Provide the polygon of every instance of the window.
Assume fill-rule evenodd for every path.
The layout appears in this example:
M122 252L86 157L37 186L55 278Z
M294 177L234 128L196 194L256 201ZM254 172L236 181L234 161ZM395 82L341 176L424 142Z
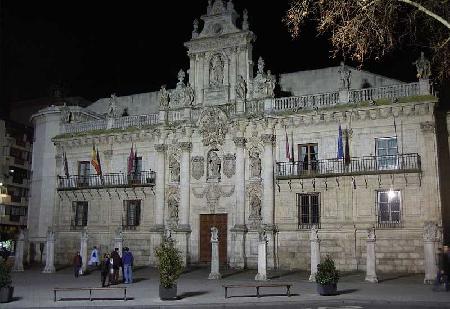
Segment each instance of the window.
M377 203L378 225L381 227L395 227L399 226L401 217L401 195L400 191L390 190L384 191L377 191Z
M389 138L376 138L376 150L378 169L386 170L387 169L397 169L397 149L398 151L397 142L397 137L391 137Z
M140 223L141 201L142 200L125 200L124 203L124 209L125 215L123 219L123 226L129 228L133 228L139 225Z
M318 148L318 144L300 144L299 146L298 144L299 165L298 167L300 172L315 171L317 170Z
M88 161L79 161L78 164L78 176L79 174L78 185L81 186L87 186L89 185L90 165L91 163Z
M298 219L299 228L304 229L308 229L315 225L319 228L320 226L320 198L319 193L307 193L305 194L297 194Z
M75 201L72 206L73 208L73 219L72 226L76 227L80 227L87 226L88 208L88 202L86 201Z

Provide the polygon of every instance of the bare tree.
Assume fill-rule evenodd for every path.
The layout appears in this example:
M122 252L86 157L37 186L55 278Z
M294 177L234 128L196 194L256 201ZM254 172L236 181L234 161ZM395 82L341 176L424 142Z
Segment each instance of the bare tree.
M318 34L329 34L334 56L341 54L362 64L367 59L378 59L405 43L412 43L428 50L427 53L432 55L433 70L437 79L442 80L450 78L450 0L444 0L304 0L291 0L290 6L284 18L284 22L294 38L300 35L306 22L315 21Z

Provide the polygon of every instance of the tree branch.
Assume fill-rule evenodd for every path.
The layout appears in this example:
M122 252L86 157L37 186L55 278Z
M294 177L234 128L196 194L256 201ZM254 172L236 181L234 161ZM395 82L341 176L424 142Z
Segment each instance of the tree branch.
M443 24L443 25L449 29L450 29L450 22L439 16L426 8L420 4L410 0L398 0L396 1L402 2L415 7L419 10Z

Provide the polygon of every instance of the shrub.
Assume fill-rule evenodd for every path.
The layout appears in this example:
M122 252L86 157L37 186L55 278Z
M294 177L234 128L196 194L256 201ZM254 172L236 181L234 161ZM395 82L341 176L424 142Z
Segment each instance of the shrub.
M179 250L174 247L174 243L172 239L167 239L162 242L160 246L155 249L156 255L159 261L159 267L160 285L166 288L171 288L175 285L177 280L180 276L183 270L183 264L181 255Z
M316 274L315 277L317 283L323 285L335 284L338 282L339 278L339 272L336 268L333 260L328 254L325 259L322 263L318 264L318 269Z
M6 261L1 261L0 264L0 288L7 287L8 285L9 287L12 282L10 273L11 271L11 267L8 265L7 265Z

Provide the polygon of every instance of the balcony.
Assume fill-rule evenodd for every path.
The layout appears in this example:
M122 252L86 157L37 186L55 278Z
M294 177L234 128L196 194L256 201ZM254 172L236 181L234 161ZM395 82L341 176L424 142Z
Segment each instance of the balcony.
M58 191L76 190L85 189L119 188L140 187L150 187L155 185L156 172L152 171L143 171L138 173L133 173L129 175L124 173L113 173L101 175L94 174L88 175L80 175L58 176Z
M368 175L392 173L419 173L421 170L421 165L420 156L416 153L402 154L387 156L368 156L351 158L347 165L343 159L332 159L316 160L308 162L306 161L284 162L277 162L276 173L277 179L310 178L321 178L338 176L361 175Z

